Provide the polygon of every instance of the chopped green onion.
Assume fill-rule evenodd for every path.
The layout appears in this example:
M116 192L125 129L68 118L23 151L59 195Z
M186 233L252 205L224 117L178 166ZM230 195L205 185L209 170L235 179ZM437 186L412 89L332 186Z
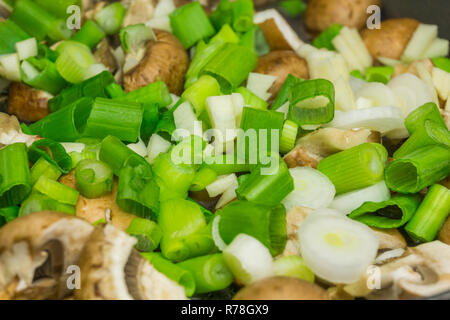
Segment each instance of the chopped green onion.
M40 59L47 59L53 62L54 63L59 55L57 52L51 49L45 45L43 44L38 44L38 56L36 56Z
M267 42L267 41L263 32L259 26L255 25L241 37L240 44L245 47L252 49L258 56L264 55L270 52L270 47Z
M155 218L156 213L159 211L159 188L154 179L152 173L150 166L146 161L144 164L138 162L137 165L128 165L121 169L119 174L119 178L117 198L117 203L122 210L132 213L144 218Z
M287 153L292 150L295 146L298 130L299 129L298 125L294 122L290 120L286 120L283 126L280 142L280 152L283 153Z
M214 35L215 31L199 2L194 2L181 6L170 14L170 23L173 33L180 41L186 49L196 44L200 40L205 39Z
M77 166L75 170L75 176L78 190L84 197L92 199L98 198L107 193L112 191L113 183L113 173L110 167L106 164L100 161L96 160L82 160Z
M232 2L233 18L233 23L232 25L234 30L238 32L245 32L250 30L253 26L253 20L254 10L253 1L249 0L237 0Z
M443 70L447 72L448 73L450 73L450 59L445 57L440 57L432 59L433 64L438 68Z
M328 123L332 121L334 117L334 109L335 93L333 84L329 81L324 79L318 79L312 80L303 81L290 88L289 95L289 99L290 105L288 118L300 125L311 125Z
M15 143L0 149L0 207L7 207L19 204L27 197L31 190L31 180L28 159L27 148L24 143Z
M150 104L157 103L160 109L166 107L172 103L172 99L170 95L169 89L165 83L161 81L157 81L153 83L141 88L134 91L128 93L124 96L116 99L118 101L126 101L139 103L144 104Z
M342 25L338 24L334 24L332 25L326 29L314 39L312 43L314 47L319 48L325 48L332 51L336 51L336 49L332 42L332 41L340 32L343 27Z
M74 5L80 7L82 6L82 1L80 0L55 0L51 1L45 0L34 0L37 4L50 13L55 16L59 18L65 19L69 15L67 11L69 7Z
M92 98L81 98L70 105L51 114L29 126L30 130L36 135L62 142L71 142L81 137L88 117L91 111L93 100Z
M239 43L241 40L237 34L232 29L229 24L226 24L221 27L219 32L213 37L211 39L209 44L213 44L214 42L235 43Z
M17 53L12 53L14 54L10 54L0 55L0 77L1 77L7 80L12 81L20 82L21 80L21 75L20 62L19 57Z
M88 97L95 98L97 97L108 98L105 89L109 84L115 83L113 75L109 72L106 71L101 73L96 76L82 82L78 84L63 90L60 94L49 101L49 108L51 112L55 112L71 104L84 97Z
M40 193L31 193L29 197L22 203L19 212L19 217L36 212L46 211L50 211L61 212L66 213L70 215L75 215L76 211L75 212L75 207L67 204L61 203L53 199L52 199L45 195Z
M127 233L137 238L138 241L135 247L141 252L150 252L156 249L159 245L160 241L162 237L162 232L160 227L153 221L147 219L139 218L134 218L131 222L127 229Z
M233 281L233 276L226 264L222 254L220 253L210 255L194 258L178 263L177 265L182 268L191 272L194 277L196 284L196 288L195 293L198 294L207 293L221 290L230 286Z
M120 98L125 96L126 94L123 89L122 86L116 83L111 83L105 87L105 91L107 92L109 98L114 99Z
M18 217L19 211L19 207L17 206L12 206L8 207L2 208L0 210L0 218L3 218L5 221L7 223L13 220Z
M131 53L135 54L138 50L144 46L146 42L152 40L155 36L151 28L143 24L136 24L134 25L130 25L120 30L120 38L123 48L126 53Z
M52 94L57 94L61 92L68 84L59 74L54 63L47 59L42 59L30 58L22 62L21 68L22 72L22 78L23 82L35 88L48 92Z
M286 78L286 79L271 107L271 110L276 110L282 107L285 103L289 101L289 93L292 87L305 80L297 78L291 74L289 74Z
M275 207L271 207L255 204L247 201L239 200L229 204L219 211L220 216L219 229L220 236L226 244L230 244L236 236L242 233L249 235L257 239L268 248L273 256L280 254L284 250L287 239L286 230L286 211L283 205L279 205Z
M387 151L381 144L371 143L365 143L344 151L337 153L326 158L319 162L317 169L326 175L336 187L336 193L339 194L370 186L382 180L385 166L387 159Z
M265 174L261 166L258 166L253 169L249 177L240 185L236 191L239 199L244 199L257 204L272 206L278 205L286 196L294 190L294 182L290 174L286 164L281 158L277 170L273 173L269 174Z
M233 21L233 9L232 4L230 0L221 0L218 5L216 9L211 13L210 18L210 19L217 31L225 25L232 25Z
M70 157L67 153L65 149L61 144L50 139L41 139L36 141L30 146L29 151L29 158L31 162L37 162L41 157L54 166L61 172L66 174L69 173L72 168L72 162Z
M380 82L384 84L387 84L391 78L394 72L394 68L389 66L379 66L375 67L371 67L367 68L365 72L366 74L366 81L371 82Z
M50 179L45 176L41 176L37 181L33 187L37 191L59 202L66 204L72 205L76 205L78 200L79 192L63 184L56 181Z
M356 69L352 71L351 70L350 74L352 77L360 79L365 80L365 77L360 70Z
M121 2L115 2L109 5L108 5L95 15L95 20L107 35L113 35L119 32L123 22L126 12L126 10Z
M420 204L420 197L418 194L408 195L397 194L388 200L380 202L366 202L360 207L350 213L349 218L356 220L372 227L381 228L398 228L404 225L412 218Z
M204 67L200 74L208 74L214 76L221 86L222 90L226 93L231 92L233 88L238 87L248 76L251 71L256 67L257 59L257 55L250 49L231 43L226 43L221 49Z
M302 0L283 0L279 2L279 6L291 17L296 17L302 14L305 10L307 6Z
M422 189L435 183L447 177L450 173L450 149L444 146L436 145L429 145L416 150L389 164L385 171L385 180L388 187L394 191L404 193L417 193Z
M56 67L61 76L68 82L76 84L81 83L86 77L90 66L97 63L89 47L82 43L74 41L65 41L58 46L57 50L60 54L56 61Z
M196 283L193 274L189 271L170 261L162 257L161 253L155 253L141 253L141 255L155 267L155 269L167 276L170 279L174 281L183 287L184 287L185 291L187 297L191 297L194 293L196 288Z
M214 156L209 156L205 158L205 163L203 167L211 169L215 171L219 175L225 175L235 173L246 172L250 172L250 167L249 163L237 157L237 155L233 155L232 154L233 158L231 162L229 158L226 158L230 155L212 155Z
M297 278L313 283L315 278L314 274L307 266L302 258L293 254L292 256L287 256L276 259L273 264L274 272L275 276L284 276Z
M205 188L216 180L218 176L216 172L212 169L207 167L202 167L196 174L192 182L192 184L189 190L195 192L204 190Z
M38 55L38 49L37 42L35 38L31 38L24 40L20 41L15 44L16 50L19 56L20 61L22 61L31 57L34 57Z
M410 237L421 242L426 242L433 241L448 215L450 214L450 190L444 186L436 184L431 186L413 218L408 223L405 228L405 230Z
M80 42L86 45L91 49L95 48L100 41L106 36L105 32L92 20L87 20L79 31L73 36L71 40L74 41Z
M443 126L431 120L426 120L422 127L416 129L411 135L392 156L396 159L401 158L410 153L422 147L430 145L437 145L441 144L446 146L450 148L450 132L445 125Z
M57 167L49 162L43 157L42 157L38 159L38 160L33 166L30 171L31 175L31 184L33 185L36 183L40 176L44 176L52 180L58 180L62 173Z
M220 86L216 79L207 75L202 76L188 88L184 92L181 97L184 101L189 101L194 108L197 116L201 115L205 109L205 103L207 98L211 96L218 96L221 94L220 90Z
M10 19L0 22L0 39L3 39L0 43L0 55L14 53L16 52L16 46L15 48L16 43L30 38L30 36L14 22Z
M158 222L163 232L163 237L161 243L161 249L163 256L172 261L182 261L192 257L200 256L209 253L214 245L212 238L207 235L204 231L207 227L206 221L199 205L191 201L182 199L172 199L161 203L160 210L158 218Z
M124 141L132 142L136 142L140 134L140 130L144 113L143 107L139 104L132 102L119 101L101 98L96 98L92 107L91 112L87 120L84 132L82 133L86 136L104 138L111 134Z
M446 125L437 105L431 102L423 105L411 112L406 118L404 123L406 127L410 134L412 134L417 130L423 127L426 120L431 120L440 125L444 128L446 128Z
M101 143L99 155L99 159L109 165L113 171L115 175L119 175L121 169L125 167L128 162L130 162L130 158L140 158L142 163L146 163L145 159L141 157L136 153L125 145L121 140L116 137L112 136L107 136Z
M240 87L233 91L237 93L241 94L244 100L244 105L255 109L259 109L266 110L268 106L268 103L264 100L259 97L248 89L244 87Z

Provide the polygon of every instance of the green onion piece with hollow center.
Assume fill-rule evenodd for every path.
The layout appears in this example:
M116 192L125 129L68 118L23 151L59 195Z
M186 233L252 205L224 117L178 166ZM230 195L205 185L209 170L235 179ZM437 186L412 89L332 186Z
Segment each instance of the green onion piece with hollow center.
M387 166L385 170L385 180L388 187L394 191L404 193L417 193L422 189L435 183L447 177L450 173L450 148L438 145L429 145L414 151L394 161Z
M49 108L51 112L55 112L71 104L84 97L88 97L95 98L97 97L108 98L105 89L109 84L116 83L113 76L109 71L104 71L98 75L71 87L65 89L57 96L48 101Z
M283 0L279 2L279 7L291 17L293 18L298 16L302 14L305 10L307 6L302 0Z
M433 241L448 215L450 214L450 190L444 186L436 184L431 186L413 218L408 223L405 227L405 230L411 238L417 241L424 242Z
M196 285L195 293L198 294L207 293L222 290L230 286L233 281L233 276L230 270L229 270L221 253L194 258L178 263L177 265L182 268L191 272L194 277Z
M288 116L288 119L296 122L299 126L304 125L311 125L328 123L334 119L334 107L335 95L334 86L329 80L321 79L303 81L291 87L289 93L289 100L290 104Z
M210 19L216 30L218 30L223 27L221 26L228 25L232 25L233 21L233 9L232 4L230 0L220 0L220 1L217 7L210 15Z
M42 139L34 142L29 149L29 158L31 162L37 162L41 157L54 166L61 172L65 174L69 173L73 167L71 158L61 144L50 139Z
M412 218L420 204L421 199L418 194L409 195L397 194L388 200L380 202L366 202L361 206L350 213L349 218L365 224L371 227L382 228L398 228L404 225Z
M370 67L365 70L366 76L366 81L371 82L380 82L384 84L387 84L391 78L394 72L394 68L389 66L378 66L376 67Z
M54 63L59 55L57 52L51 49L45 45L43 44L38 44L38 53L37 58L42 59L47 59Z
M237 93L241 94L244 100L244 105L255 109L259 109L266 110L268 106L268 103L256 95L248 89L244 87L240 87L233 91Z
M87 120L85 128L83 132L83 136L102 138L112 135L124 141L132 142L136 142L140 135L140 130L144 113L143 107L139 104L132 102L119 101L101 98L96 98L92 107L91 112Z
M107 136L101 143L99 154L99 159L109 165L113 171L115 175L119 175L120 170L125 166L131 157L133 157L136 159L140 159L141 163L146 163L146 160L140 156L124 144L121 140L116 137L112 136Z
M75 206L78 200L79 192L63 184L56 181L50 179L42 175L37 181L33 187L37 191L55 200L64 204L72 205Z
M195 192L204 190L208 185L212 183L216 180L218 176L216 172L212 169L207 167L202 167L196 174L192 182L192 184L189 190Z
M112 191L113 183L113 173L110 167L106 163L96 160L83 160L79 162L75 170L75 175L77 187L78 191L85 197L91 199L98 198L107 193Z
M291 74L289 74L286 78L286 79L276 98L273 103L271 107L271 110L276 110L283 106L289 99L289 94L290 88L305 80L296 77Z
M233 18L233 23L232 25L234 30L238 32L246 32L250 30L253 26L253 20L254 10L253 1L249 0L237 0L232 2Z
M18 216L20 217L29 214L36 212L47 211L53 211L66 213L71 215L75 215L75 207L67 204L61 203L53 199L52 199L45 195L40 193L35 192L30 194L30 195L21 205Z
M382 180L385 166L388 154L386 150L381 144L373 143L365 143L335 154L325 158L319 162L317 169L326 175L332 182L336 189L336 194L340 194L370 186Z
M200 74L209 74L216 78L225 93L230 93L233 89L238 87L248 76L251 71L256 67L257 61L257 56L252 50L233 43L226 43L221 49L204 67Z
M3 39L0 43L0 55L12 53L15 53L16 51L15 45L16 43L30 38L30 36L14 22L10 19L0 22L0 39Z
M236 191L239 199L244 199L254 203L270 206L278 205L288 194L294 190L294 181L290 174L286 163L280 158L278 169L273 173L265 174L262 167L258 166L253 170L248 178L240 185Z
M240 44L243 46L248 48L252 50L259 56L265 55L270 52L270 47L267 41L263 32L259 26L255 25L241 37Z
M164 274L170 279L174 281L180 285L185 289L185 293L187 297L191 297L194 293L196 288L195 280L193 274L189 271L170 261L164 258L160 253L152 252L150 253L141 253L142 256L154 266L156 270Z
M120 38L123 48L126 53L131 53L136 54L139 49L144 46L146 42L152 40L155 36L151 28L143 24L136 24L134 25L130 25L120 30Z
M172 99L170 95L169 89L165 83L161 81L157 81L153 83L141 88L134 91L128 93L124 96L114 99L120 101L125 101L138 103L145 104L158 104L159 108L163 108L168 106L172 103Z
M286 211L284 206L280 205L273 207L264 206L242 200L238 200L230 203L217 213L220 214L219 231L221 237L226 244L230 244L237 235L243 233L251 236L257 239L268 248L273 256L280 254L284 249L287 241L286 228Z
M158 104L152 103L154 104L143 104L144 111L143 115L142 126L141 124L140 135L142 140L147 143L154 132L159 122L159 108Z
M405 122L405 126L410 134L413 134L417 130L421 129L424 125L426 120L431 120L446 129L446 125L437 105L432 102L423 105L413 111L406 117Z
M87 20L79 31L73 36L71 40L74 41L80 42L88 46L89 48L94 49L101 40L105 38L106 34L95 22L91 20Z
M314 39L312 43L314 47L319 48L325 48L332 51L336 51L336 49L333 44L332 41L340 32L343 27L342 25L338 24L334 24L332 25L326 29Z
M153 177L150 165L146 161L145 165L138 160L137 163L131 163L120 170L117 197L117 203L123 211L133 213L144 218L155 218L156 213L159 211L159 188ZM127 162L133 162L134 156ZM140 157L136 157L136 159L141 159Z
M64 41L57 47L57 51L60 54L56 61L56 67L61 76L67 81L74 84L81 83L86 77L90 66L97 63L95 58L91 52L91 49L86 45L82 43L74 41Z
M135 246L138 251L143 252L150 252L156 249L159 245L160 241L162 237L162 231L160 227L153 221L147 219L139 218L134 218L131 222L127 229L127 233L137 238L138 242Z
M2 217L5 221L7 223L13 220L18 217L19 211L19 207L17 206L9 206L11 207L1 208L0 209L0 221Z
M16 143L0 149L0 207L7 207L19 204L27 197L31 190L31 180L28 162L27 148L25 144L21 143Z
M196 116L200 116L205 109L205 103L207 98L211 96L218 96L221 94L220 90L220 86L215 78L207 75L202 76L188 88L184 92L181 97L185 101L189 101L194 108Z
M105 87L105 90L109 98L114 99L120 98L125 96L126 94L121 85L120 85L116 83L111 83Z
M208 38L214 35L215 31L204 10L198 2L194 2L182 6L178 8L169 15L170 19L170 23L173 33L180 41L186 49L187 49L196 44L200 40Z
M435 66L436 67L445 71L448 73L450 73L450 59L445 57L440 57L432 59L432 61Z
M206 232L207 226L205 218L201 210L199 205L191 201L182 199L173 199L161 202L160 210L158 218L158 222L163 232L163 237L161 243L161 249L163 256L172 261L182 261L192 257L204 255L210 252L214 246L214 243L211 236L208 236Z
M307 267L304 261L301 257L294 255L286 256L276 259L273 264L274 274L277 276L284 276L298 278L309 282L314 283L315 276L313 272Z
M42 157L37 160L37 161L33 166L30 171L31 175L31 182L33 186L36 183L40 176L44 176L52 180L58 180L62 173L58 168L58 167L54 165L49 162L43 157Z
M124 19L126 13L126 9L124 8L123 4L119 2L115 2L105 7L95 15L95 20L107 35L113 35L119 32Z
M22 74L22 78L23 82L33 87L50 93L54 95L60 93L68 84L59 74L54 63L47 59L42 59L30 58L22 62L21 68Z
M288 120L286 120L283 126L280 143L280 152L283 153L287 153L292 150L295 146L295 144L299 127L298 126L295 122Z
M431 120L426 120L422 127L416 129L412 134L401 146L393 155L394 159L398 159L403 157L408 154L422 147L429 145L444 145L450 148L450 131L445 127Z

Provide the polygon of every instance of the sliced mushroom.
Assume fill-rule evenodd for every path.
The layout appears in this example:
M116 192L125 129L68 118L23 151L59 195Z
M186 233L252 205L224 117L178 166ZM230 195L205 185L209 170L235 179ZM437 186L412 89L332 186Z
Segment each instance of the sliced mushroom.
M124 231L126 230L131 222L136 217L133 215L125 212L118 206L116 201L117 191L117 181L115 181L113 191L95 199L90 199L86 198L81 195L79 197L76 206L76 216L81 218L91 223L93 223L101 219L109 220L113 225ZM63 176L59 180L60 182L76 190L76 180L73 170L70 174Z
M328 156L341 151L346 150L363 143L370 142L381 142L381 137L379 133L367 129L347 130L332 128L322 128L307 135L299 139L295 148L284 157L286 164L291 168L299 166L306 166L316 168L319 161Z
M309 75L308 66L306 60L298 56L295 52L287 50L282 51L273 51L259 58L257 66L254 72L275 76L278 77L268 92L272 94L269 100L273 100L278 94L288 75L291 74L299 78L308 79Z
M383 251L388 250L397 249L401 248L404 249L407 247L407 243L401 233L396 229L387 229L371 228L377 236L379 240L379 250Z
M123 23L123 27L136 24L144 23L151 19L153 16L155 8L154 0L131 0L128 6L127 12L124 19Z
M379 267L378 274L366 275L356 283L346 286L345 291L354 296L363 297L370 299L387 299L427 297L441 293L450 290L450 246L440 241L434 241L408 249L405 255ZM368 287L370 281L369 277L376 280L378 279L379 288Z
M81 288L75 291L75 298L85 300L149 300L186 299L184 288L160 273L133 248L137 240L110 224L98 226L91 236L80 257L81 283Z
M85 18L92 20L95 18L96 14L100 12L108 3L106 1L102 1L94 0L92 1L90 1L87 3L87 7L83 7L84 13Z
M34 136L23 134L18 120L15 115L9 115L5 113L0 113L0 146L9 145L15 143L25 143L29 146L36 140L41 139L37 136Z
M15 115L22 121L27 122L34 122L43 118L49 114L48 102L52 97L52 95L46 92L35 89L23 83L17 82L13 82L10 86L9 90L8 113Z
M159 80L164 81L167 85L170 92L179 96L183 92L185 74L188 68L189 60L187 53L177 38L168 32L154 29L157 41L150 41L147 47L146 53L144 57L136 67L129 71L124 76L124 87L127 92L136 90L149 84Z
M450 216L445 222L442 227L439 233L438 238L439 240L448 245L450 245Z
M94 55L97 61L102 64L112 73L114 73L118 68L119 67L116 59L112 51L108 38L104 38L97 46L94 51Z
M287 224L286 222L287 232L287 241L286 246L283 252L280 256L300 255L300 250L298 238L298 231L301 225L306 218L313 210L309 208L303 207L295 207L288 211L286 216Z
M16 288L15 294L25 298L27 292L32 292L34 297L49 298L62 298L71 293L66 283L68 277L67 268L72 265L76 265L83 247L95 227L83 220L66 214L51 212L38 212L15 219L0 229L0 293L16 280L23 284Z

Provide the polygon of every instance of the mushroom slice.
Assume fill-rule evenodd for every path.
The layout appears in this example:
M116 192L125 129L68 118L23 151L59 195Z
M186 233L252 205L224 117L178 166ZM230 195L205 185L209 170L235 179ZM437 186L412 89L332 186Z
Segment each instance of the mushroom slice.
M99 63L104 65L107 69L109 72L114 73L118 68L119 67L116 59L112 51L108 38L104 38L97 46L94 52L94 56L98 62Z
M407 243L401 233L396 229L387 229L371 228L377 236L379 240L379 250L383 250L404 249L407 247Z
M303 207L294 207L288 211L286 216L287 224L286 222L287 232L287 242L284 250L280 257L294 255L300 255L300 249L298 239L298 231L302 223L306 218L313 210L309 208Z
M36 282L43 279L54 281L54 289L46 290L45 296L51 293L57 298L61 298L67 295L71 291L67 288L66 281L69 276L66 271L68 267L77 263L82 249L90 234L94 229L92 225L80 219L62 213L50 212L38 212L15 219L0 229L0 291L4 290L8 285L16 280L22 283L23 290L32 286L36 296L40 291L35 289L41 286Z
M446 222L443 225L439 233L438 238L439 240L448 245L450 245L450 218L447 218Z
M132 0L129 5L122 26L123 27L136 24L145 23L152 18L155 10L154 0Z
M316 168L319 161L328 156L341 151L346 150L366 142L381 142L381 138L380 133L366 129L346 130L331 128L322 128L307 135L299 139L295 148L284 157L285 161L290 168L301 166L310 166L308 167Z
M299 57L294 51L286 50L281 51L273 51L259 58L257 66L254 72L278 77L268 92L272 94L269 100L273 100L277 96L287 77L290 74L299 78L308 79L309 77L308 65L305 59Z
M169 299L173 300L186 299L184 289L176 283L159 272L133 248L137 240L110 224L98 226L92 234L80 257L81 281L81 288L75 291L75 298L85 300L158 300Z
M53 96L46 92L35 89L21 82L13 82L10 86L9 90L8 109L8 113L17 116L19 120L26 122L34 122L40 120L49 114L48 102Z
M279 50L296 50L303 42L298 36L297 34L278 11L274 9L269 9L255 13L254 18L254 23L258 25L262 30L269 45L272 51Z
M164 31L154 29L157 41L152 40L148 43L144 57L137 66L125 73L124 78L124 87L127 92L133 91L145 86L156 81L160 80L166 83L170 92L179 96L181 95L184 85L184 79L189 63L188 55L179 41L174 35Z

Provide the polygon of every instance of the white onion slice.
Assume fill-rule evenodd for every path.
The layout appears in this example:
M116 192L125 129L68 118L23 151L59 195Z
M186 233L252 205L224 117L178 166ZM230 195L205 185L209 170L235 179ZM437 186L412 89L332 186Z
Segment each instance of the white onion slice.
M430 58L443 57L447 57L449 53L449 40L440 38L435 38L437 39L434 39L430 46L422 53L421 59Z
M206 108L212 125L214 129L218 131L219 136L215 136L215 140L225 143L230 140L234 140L235 136L228 137L229 132L236 129L236 118L232 96L230 95L226 95L224 96L212 96L207 98L206 103Z
M365 128L380 132L382 135L393 130L404 128L404 122L401 109L397 107L374 107L372 108L367 108L359 109L343 112L337 110L333 121L325 126L341 129L346 129Z
M412 36L402 55L401 60L407 62L411 62L420 59L426 49L430 47L433 41L437 38L438 32L438 25L420 24L415 31Z
M246 234L239 234L223 252L224 259L231 271L238 281L245 285L251 284L253 282L273 275L273 260L268 248L256 239Z
M363 224L345 217L336 215L314 214L310 214L301 225L299 229L299 238L300 250L306 264L317 276L333 283L352 283L359 279L365 272L367 267L374 262L377 252L379 244L377 236L370 228Z
M212 225L212 234L213 240L216 246L220 251L224 251L227 247L227 245L221 237L219 231L219 224L222 216L218 215L214 218Z
M335 198L329 207L340 211L346 214L350 213L354 210L358 208L365 202L371 201L372 202L380 202L385 201L390 199L390 192L383 179L383 181L369 187L349 192L335 197Z
M157 134L153 134L150 138L149 143L147 147L148 155L148 162L152 165L160 153L166 153L171 147L171 143L163 138Z
M250 73L247 82L247 89L249 90L262 99L266 101L273 95L267 91L272 87L273 83L277 80L276 76L269 75L257 73Z
M8 54L0 55L0 76L1 76L8 80L13 81L21 81L20 61L17 53L12 53L14 54Z
M15 45L16 51L19 57L19 60L22 61L28 58L37 56L38 54L38 48L36 38L30 38L16 43Z
M294 181L294 189L282 202L286 209L288 211L296 206L314 209L327 208L332 201L335 195L336 191L334 186L327 176L326 176L319 171L308 167L298 167L289 169L289 171Z
M206 185L206 190L211 198L213 198L219 195L224 193L226 190L235 185L238 184L236 175L233 172L233 174L221 176L218 177L217 180L207 186Z
M378 82L369 82L365 84L357 91L356 96L357 99L362 97L371 101L372 105L376 107L387 106L400 106L393 91L387 86L382 83Z
M177 130L187 130L191 135L195 135L202 136L202 129L201 125L200 125L191 105L187 100L179 105L173 113L174 120L175 124Z
M215 209L219 209L222 208L233 200L237 198L236 189L239 187L238 182L237 178L236 178L231 186L223 192L220 198L215 207Z

